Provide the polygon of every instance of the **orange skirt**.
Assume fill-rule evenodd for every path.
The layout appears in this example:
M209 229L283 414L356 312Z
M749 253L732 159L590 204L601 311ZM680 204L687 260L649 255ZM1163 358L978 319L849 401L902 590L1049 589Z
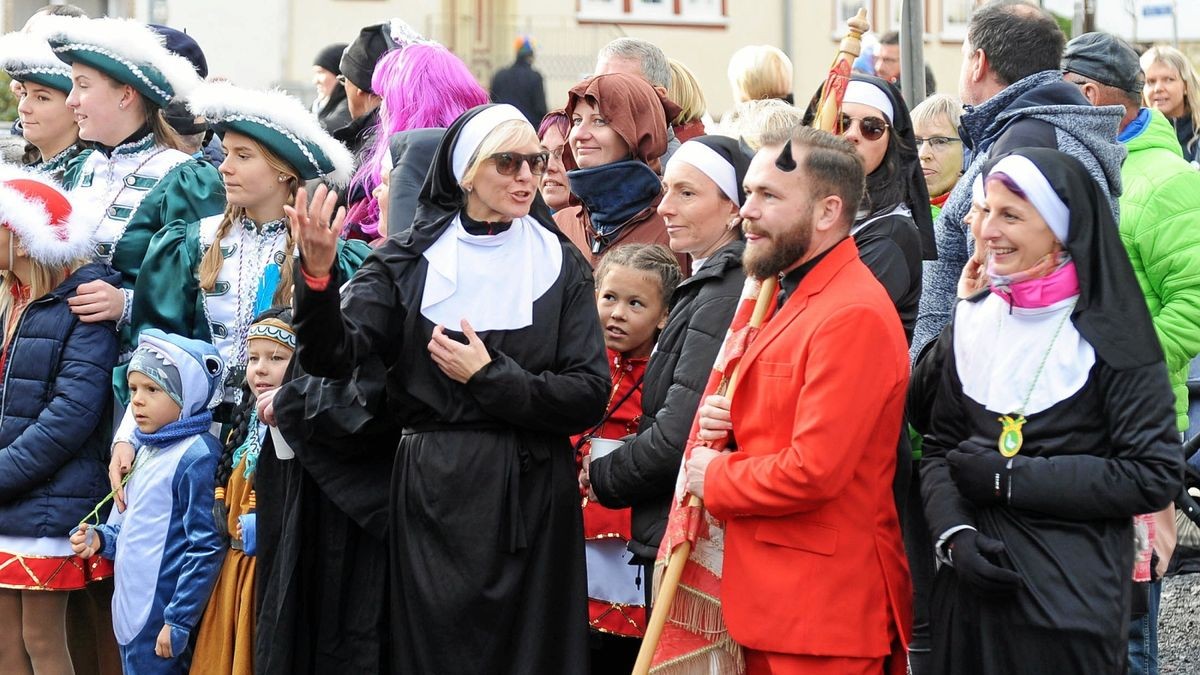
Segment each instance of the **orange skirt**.
M255 593L254 584L256 561L239 550L228 549L221 571L200 624L190 675L254 675L253 658L255 644Z

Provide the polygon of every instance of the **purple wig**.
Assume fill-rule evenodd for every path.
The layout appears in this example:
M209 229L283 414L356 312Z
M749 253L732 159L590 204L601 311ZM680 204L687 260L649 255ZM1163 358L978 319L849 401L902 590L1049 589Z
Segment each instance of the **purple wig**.
M351 189L360 185L368 196L350 209L346 221L372 237L378 232L379 206L370 194L380 182L379 174L383 159L390 151L390 138L394 133L421 128L447 127L466 110L488 102L488 95L461 60L439 43L415 43L401 49L387 52L376 64L371 83L372 89L383 99L378 126L374 131L372 147L366 154L351 183Z

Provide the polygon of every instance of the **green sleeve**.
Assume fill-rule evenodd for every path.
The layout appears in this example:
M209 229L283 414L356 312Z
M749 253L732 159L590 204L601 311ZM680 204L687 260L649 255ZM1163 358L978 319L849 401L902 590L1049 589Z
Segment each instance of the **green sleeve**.
M205 317L197 272L200 260L199 222L175 220L166 225L151 238L139 275L134 285L134 294L130 323L134 337L147 328L157 328L165 332L206 341L211 339L208 323Z
M350 279L372 251L368 245L358 240L347 240L339 242L335 264L340 272L340 279Z
M211 165L195 160L188 160L170 170L145 198L131 218L118 244L113 259L113 265L122 275L122 283L125 288L133 288L138 277L152 239L165 226L177 220L186 223L195 223L206 217L222 213L225 207L225 192L219 173Z
M95 150L89 149L81 152L67 162L61 181L64 189L71 190L78 186L81 176L83 167L87 159Z

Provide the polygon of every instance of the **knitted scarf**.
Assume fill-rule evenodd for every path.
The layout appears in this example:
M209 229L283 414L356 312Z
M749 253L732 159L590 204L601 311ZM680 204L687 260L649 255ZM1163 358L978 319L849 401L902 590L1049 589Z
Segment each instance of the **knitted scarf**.
M134 437L140 447L164 447L176 441L192 436L207 432L212 423L212 412L207 409L195 415L186 417L170 423L151 433L144 433L139 429L134 429Z

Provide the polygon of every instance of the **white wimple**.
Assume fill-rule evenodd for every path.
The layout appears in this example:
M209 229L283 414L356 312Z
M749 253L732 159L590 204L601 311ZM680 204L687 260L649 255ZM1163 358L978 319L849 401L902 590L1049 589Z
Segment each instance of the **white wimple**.
M145 24L131 19L104 18L92 19L52 16L38 22L37 27L50 41L63 42L76 47L98 52L134 67L135 73L145 82L150 83L140 71L141 67L148 66L158 71L170 86L175 97L185 98L202 81L189 60L169 51L165 46L165 39Z
M97 224L94 218L86 218L87 209L81 207L66 193L72 209L64 225L67 236L65 240L59 238L57 230L51 226L49 214L41 200L29 198L26 194L7 185L6 181L16 179L30 180L52 187L61 193L65 192L52 181L41 175L12 168L0 171L0 223L6 224L16 235L33 260L50 265L61 265L88 258L94 250L92 235Z
M354 170L354 157L345 146L327 133L316 118L297 98L278 90L250 90L237 87L226 82L204 83L189 96L188 105L191 113L204 117L213 124L227 120L247 119L267 126L285 135L312 161L311 153L301 141L317 145L335 169L323 177L337 187L346 186Z
M48 43L44 38L19 31L0 36L0 69L12 74L31 73L38 73L59 75L71 79L71 68L55 56Z

